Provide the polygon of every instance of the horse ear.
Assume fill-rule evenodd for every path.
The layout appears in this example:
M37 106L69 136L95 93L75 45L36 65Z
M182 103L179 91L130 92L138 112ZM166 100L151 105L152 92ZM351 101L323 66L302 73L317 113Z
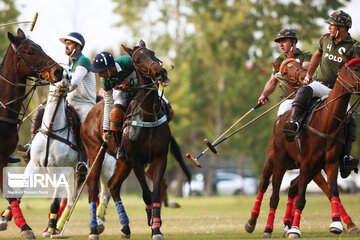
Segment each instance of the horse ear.
M140 48L141 47L145 47L144 48L146 47L146 43L141 39L139 43Z
M19 28L18 27L17 33L20 38L26 38L26 37L23 31Z
M127 47L123 45L121 45L125 51L126 53L127 51L128 55L132 56L133 52L133 50L132 49Z
M273 62L272 64L275 70L278 71L279 71L280 67L280 64Z
M14 35L9 32L8 33L8 39L9 39L11 43L15 44L15 42L16 40Z

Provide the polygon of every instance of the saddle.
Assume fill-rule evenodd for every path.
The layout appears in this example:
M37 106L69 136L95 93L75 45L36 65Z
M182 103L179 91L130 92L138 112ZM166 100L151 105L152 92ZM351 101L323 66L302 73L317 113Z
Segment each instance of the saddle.
M345 145L345 139L335 136L331 136L324 133L310 126L309 123L313 116L315 112L314 110L318 108L323 103L324 103L327 98L327 96L325 96L321 98L317 97L313 97L309 102L304 113L300 116L299 123L299 127L297 131L297 139L299 139L301 135L304 130L308 130L326 139L328 139L332 141L332 142L328 149L329 150L335 142ZM344 136L347 136L346 132Z

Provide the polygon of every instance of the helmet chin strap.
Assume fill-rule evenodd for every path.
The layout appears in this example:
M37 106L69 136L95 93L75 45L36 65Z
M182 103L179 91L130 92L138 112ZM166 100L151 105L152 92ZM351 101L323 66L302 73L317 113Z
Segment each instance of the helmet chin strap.
M335 40L339 35L339 31L338 30L336 31Z
M69 56L71 57L71 55L72 57L75 52L77 50L74 48L72 52L71 52Z

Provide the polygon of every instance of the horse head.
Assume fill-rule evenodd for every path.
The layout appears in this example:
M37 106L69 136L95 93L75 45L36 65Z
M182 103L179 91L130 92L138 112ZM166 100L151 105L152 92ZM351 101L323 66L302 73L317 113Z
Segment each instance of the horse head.
M302 68L301 63L297 60L293 58L289 58L282 62L282 63L279 68L278 65L273 65L276 70L278 70L278 72L275 76L278 80L283 81L289 86L290 90L294 91L302 85L303 85L303 81L306 75L306 70Z
M338 77L336 81L340 83L346 90L348 92L352 94L355 94L360 95L360 58L354 58L350 60L349 61L345 54L343 54L343 58L345 63L338 75Z
M56 83L50 85L50 92L53 92L61 97L65 97L68 92L70 83L71 81L71 76L70 67L66 65L62 64L61 65L64 70L63 69L62 79Z
M29 39L27 39L23 31L19 28L17 31L18 36L15 36L8 31L8 39L10 40L12 49L13 49L16 55L17 69L22 75L24 77L32 76L54 83L62 79L63 68L58 64L44 52L40 46Z
M162 61L155 57L155 53L146 47L145 41L140 40L139 45L131 49L123 45L122 46L127 53L132 57L134 67L137 72L143 76L149 78L154 82L161 84L164 87L168 85L170 81L168 77L167 72L162 66Z

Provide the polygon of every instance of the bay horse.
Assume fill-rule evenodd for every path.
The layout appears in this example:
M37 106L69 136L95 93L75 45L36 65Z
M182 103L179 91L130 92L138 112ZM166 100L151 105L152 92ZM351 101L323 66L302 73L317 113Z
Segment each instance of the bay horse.
M284 173L288 170L299 168L299 163L296 162L296 156L299 152L295 143L291 143L287 142L282 133L282 127L289 117L290 112L286 112L276 118L273 128L273 133L267 147L266 160L263 169L261 179L259 185L258 195L254 206L251 212L251 217L245 225L245 230L250 233L254 231L259 214L263 196L267 189L270 183L270 179L272 176L272 194L270 198L270 209L266 226L262 236L265 238L270 238L273 231L273 224L279 200L279 192ZM301 68L301 64L294 59L287 59L279 66L274 66L276 70L281 74L276 76L282 81L285 81L290 88L290 92L294 92L302 83L302 81L306 75L306 70ZM295 209L295 204L297 197L299 176L291 181L288 194L288 198L285 216L283 221L284 225L283 236L290 229ZM353 223L351 218L346 212L341 203L339 203L340 214L343 220L347 225L348 232L356 234L360 233L358 227ZM323 176L319 173L312 179L327 196L330 201L330 193L328 185ZM289 152L293 153L290 156Z
M154 52L146 48L145 42L141 40L138 46L133 49L123 46L124 49L132 58L138 81L138 93L131 101L128 108L123 131L122 143L128 155L128 161L117 160L114 173L108 183L111 195L115 203L119 216L119 220L123 227L121 230L123 237L130 237L130 233L129 220L120 197L120 189L123 182L133 170L141 186L143 192L142 196L146 205L147 221L152 230L152 239L163 239L163 235L160 230L161 225L160 206L161 196L160 198L161 185L166 167L168 149L171 135L165 112L161 110L161 100L158 95L158 85L168 82L167 72L162 66L160 60L156 58ZM94 160L102 143L102 129L103 107L100 102L91 109L81 126L81 135L90 163ZM97 167L91 174L89 184L90 221L89 226L91 231L88 239L98 239L96 216L96 201L98 193L98 184L101 168ZM146 181L146 177L145 168L149 166L153 169L151 177L153 191L151 191ZM112 138L108 146L109 150L114 154L115 144ZM102 155L100 159L105 158Z
M8 32L8 37L10 43L1 65L0 74L0 87L2 90L0 97L0 153L0 185L1 191L3 186L2 182L3 178L3 168L7 166L9 156L15 150L18 140L18 124L22 124L18 117L24 118L24 114L19 112L24 108L23 103L24 99L34 91L36 87L50 82L54 83L62 80L63 68L59 65L45 53L39 45L26 37L23 31L19 28L16 36ZM24 238L36 238L24 218L18 200L13 198L8 198L15 223L21 230L21 236ZM33 80L33 84L26 84L27 79ZM32 86L29 92L26 92L26 86Z

